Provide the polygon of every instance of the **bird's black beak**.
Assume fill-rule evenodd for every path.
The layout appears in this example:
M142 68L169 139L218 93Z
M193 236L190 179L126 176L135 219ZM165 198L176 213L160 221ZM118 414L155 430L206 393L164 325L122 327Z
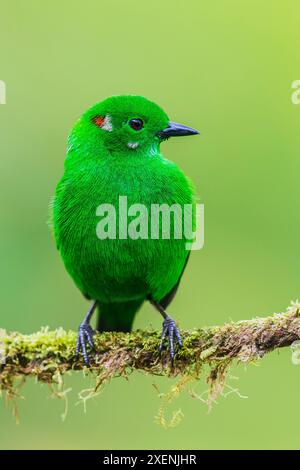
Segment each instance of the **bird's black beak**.
M169 123L168 127L163 130L158 132L157 135L162 139L166 139L170 137L177 136L185 136L199 134L199 133L196 129L174 122L169 122Z

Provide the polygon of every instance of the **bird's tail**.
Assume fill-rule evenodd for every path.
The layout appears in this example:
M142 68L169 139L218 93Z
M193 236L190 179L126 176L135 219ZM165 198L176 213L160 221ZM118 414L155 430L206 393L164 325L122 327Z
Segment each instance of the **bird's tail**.
M97 326L97 330L102 332L105 331L109 331L130 332L132 328L132 324L136 313L142 304L143 303L143 299L141 300L137 300L125 302L105 303L99 304L99 314Z

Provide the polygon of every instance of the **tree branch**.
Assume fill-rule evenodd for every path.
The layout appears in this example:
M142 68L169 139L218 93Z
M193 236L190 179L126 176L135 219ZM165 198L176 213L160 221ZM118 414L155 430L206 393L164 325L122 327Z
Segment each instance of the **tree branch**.
M256 360L277 348L288 346L300 338L300 304L294 303L285 312L266 317L195 330L183 333L183 347L177 352L174 367L171 367L168 352L164 351L160 357L158 351L160 336L157 331L135 331L129 334L119 333L104 333L95 335L96 355L91 354L91 371L96 377L96 389L105 382L116 376L126 376L136 369L153 375L190 377L199 379L204 366L208 366L208 376L213 396L220 390L225 378L225 373L234 360L248 363ZM16 377L35 377L50 384L58 383L66 371L85 369L82 358L75 358L76 333L71 331L67 332L62 329L51 331L45 328L28 336L15 332L9 334L0 329L0 389L13 394Z

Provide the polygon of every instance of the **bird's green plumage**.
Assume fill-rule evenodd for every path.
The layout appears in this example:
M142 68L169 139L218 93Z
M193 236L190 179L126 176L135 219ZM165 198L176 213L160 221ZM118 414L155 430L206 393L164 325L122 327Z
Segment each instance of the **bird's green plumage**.
M169 118L160 107L144 98L136 96L115 96L95 105L84 114L75 125L70 135L64 173L56 189L53 207L53 222L56 241L67 270L78 287L86 297L99 301L100 308L108 319L106 329L120 329L117 324L122 322L117 314L119 304L124 320L122 330L129 329L135 312L143 301L149 296L157 301L163 299L177 283L184 268L189 251L186 250L186 239L161 239L109 239L101 240L97 237L96 228L99 218L96 214L97 207L101 204L112 204L118 213L119 196L127 196L128 207L133 204L143 204L150 209L151 204L194 204L194 192L190 182L176 164L164 158L160 151L161 140L157 133L168 126ZM128 122L138 117L144 121L144 129L137 131L131 128ZM104 129L95 124L95 118L109 116L108 128ZM137 144L136 148L129 147L132 143Z

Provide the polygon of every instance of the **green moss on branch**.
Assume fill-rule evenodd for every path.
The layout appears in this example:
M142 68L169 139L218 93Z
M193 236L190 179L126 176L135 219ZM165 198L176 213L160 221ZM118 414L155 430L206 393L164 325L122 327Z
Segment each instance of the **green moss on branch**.
M102 333L95 336L97 352L92 358L91 373L95 375L95 390L112 378L119 376L126 376L136 370L143 371L149 374L164 376L182 376L184 382L189 378L199 379L204 366L208 366L208 378L211 388L211 395L213 399L222 388L226 372L233 361L252 362L274 349L290 345L295 341L300 339L300 305L293 304L286 312L266 317L195 330L183 333L183 348L177 352L175 366L171 367L167 351L160 357L157 350L160 342L159 331L135 331L129 334L119 333ZM18 377L35 377L39 380L51 384L58 384L66 372L85 368L82 358L76 358L75 353L76 332L71 331L67 332L60 328L54 331L44 328L38 332L27 336L17 332L8 333L0 329L0 390L6 390L9 394L13 394L15 381Z

